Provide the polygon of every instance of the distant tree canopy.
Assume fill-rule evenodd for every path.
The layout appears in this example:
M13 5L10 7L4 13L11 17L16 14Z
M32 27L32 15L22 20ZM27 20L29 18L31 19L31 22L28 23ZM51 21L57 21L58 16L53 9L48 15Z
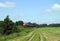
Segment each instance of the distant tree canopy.
M45 24L39 24L28 22L30 28L31 27L60 27L60 23L50 24L49 25Z
M28 24L33 24L30 22L28 22Z
M39 25L40 24L28 22L30 28L31 27L38 27Z
M60 27L60 24L50 24L47 26L54 27Z
M40 27L46 27L48 25L46 24L40 24Z
M22 21L18 21L17 20L16 25L23 25L24 22Z

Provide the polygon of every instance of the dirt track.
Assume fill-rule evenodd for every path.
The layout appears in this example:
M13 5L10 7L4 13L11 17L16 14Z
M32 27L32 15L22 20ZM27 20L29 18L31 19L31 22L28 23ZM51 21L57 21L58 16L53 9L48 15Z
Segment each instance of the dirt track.
M17 39L9 40L10 41L59 41L57 38L56 36L56 38L49 33L44 33L39 29L37 29L33 31L28 34L28 35L21 37L15 38Z

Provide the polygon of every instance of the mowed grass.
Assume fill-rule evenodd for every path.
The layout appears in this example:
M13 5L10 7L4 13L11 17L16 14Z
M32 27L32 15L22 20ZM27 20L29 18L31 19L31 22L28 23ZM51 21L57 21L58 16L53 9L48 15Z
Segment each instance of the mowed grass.
M27 28L29 27L25 28L24 28L20 26L17 26L21 28L18 28L22 31L19 33L15 33L8 36L2 36L0 37L0 41L14 41L12 40L17 41L60 41L60 27L44 27L40 28L42 27L38 28ZM33 32L33 33L32 34L32 32Z
M31 41L40 41L41 39L38 31L35 31L34 36Z
M20 32L19 33L15 33L8 35L0 35L0 41L9 41L15 39L19 37L22 37L28 35L32 30L33 32L34 28L25 28L21 26L16 26L19 28Z
M40 30L43 35L46 39L48 41L60 41L60 27L52 27L54 28L50 27L51 28L47 27L45 28L41 28Z

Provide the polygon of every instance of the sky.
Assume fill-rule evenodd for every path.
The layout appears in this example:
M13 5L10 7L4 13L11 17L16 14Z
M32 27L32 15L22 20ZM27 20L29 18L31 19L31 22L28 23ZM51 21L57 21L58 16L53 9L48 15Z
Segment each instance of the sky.
M44 24L42 23L47 24L56 23L60 23L60 0L0 0L0 20L4 20L4 19L8 14L10 18L10 19L14 21L18 21L21 20L25 22L31 22L35 23L33 22L40 24Z

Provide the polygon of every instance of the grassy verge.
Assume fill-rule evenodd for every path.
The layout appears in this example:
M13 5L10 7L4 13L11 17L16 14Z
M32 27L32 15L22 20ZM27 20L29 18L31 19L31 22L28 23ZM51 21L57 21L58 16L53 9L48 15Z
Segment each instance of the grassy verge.
M32 31L33 31L33 28L25 28L21 26L19 26L17 27L21 30L20 31L19 33L14 33L7 36L8 35L4 35L2 36L1 34L0 38L0 41L6 41L14 39L18 37L26 36L27 35Z

